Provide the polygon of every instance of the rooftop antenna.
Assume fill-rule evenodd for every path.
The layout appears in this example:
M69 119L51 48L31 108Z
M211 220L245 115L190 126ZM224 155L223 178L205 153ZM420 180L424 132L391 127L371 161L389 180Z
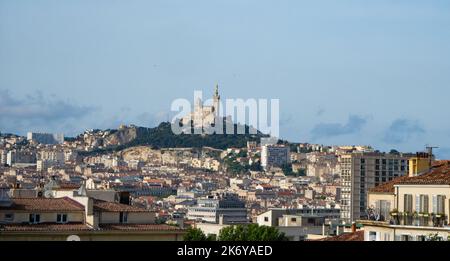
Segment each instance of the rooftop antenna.
M436 146L426 145L426 148L429 155L429 165L430 169L432 167L433 155L433 149L437 149L440 148Z

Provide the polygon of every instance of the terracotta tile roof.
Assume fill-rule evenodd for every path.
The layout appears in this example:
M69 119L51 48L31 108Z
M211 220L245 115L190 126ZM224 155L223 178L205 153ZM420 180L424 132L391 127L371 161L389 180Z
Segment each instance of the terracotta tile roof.
M401 181L410 178L407 176L401 176L403 177L398 177L392 180L381 184L373 188L369 189L369 192L378 193L394 193L394 185Z
M450 185L450 162L448 161L444 161L440 164L436 164L431 171L425 174L414 177L411 177L407 179L401 181L396 184L422 184L426 185L427 184Z
M118 203L114 202L110 202L99 200L94 200L94 210L96 211L111 212L150 212L149 210L142 208L134 206Z
M84 211L84 206L81 204L67 197L62 198L13 198L11 199L13 203L10 207L0 207L0 210L29 211L40 211L44 212L65 211Z
M348 233L337 236L325 238L317 241L364 241L364 231L362 230L352 233Z
M74 183L60 183L58 187L58 188L55 189L57 190L75 190L79 189L81 185Z
M8 224L0 225L0 231L16 231L31 232L35 231L40 232L69 231L97 231L92 228L84 224L80 223L57 224L55 223L43 223L41 224ZM185 230L178 227L161 224L102 224L98 227L102 230L135 231L179 231L181 232Z
M55 231L84 231L92 229L85 224L79 223L57 224L53 223L49 224L43 223L41 224L10 224L0 225L0 231Z
M394 185L401 184L446 184L450 185L450 161L446 160L439 161L435 161L431 170L427 173L414 177L402 176L404 177L399 177L369 190L369 192L378 193L394 193Z
M162 224L100 224L100 229L105 230L112 230L133 231L182 231L185 230L178 227Z

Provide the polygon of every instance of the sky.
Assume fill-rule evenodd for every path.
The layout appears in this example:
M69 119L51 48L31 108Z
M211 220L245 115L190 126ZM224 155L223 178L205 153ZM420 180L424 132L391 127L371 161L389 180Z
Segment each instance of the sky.
M133 124L150 127L170 119L170 105L177 97L192 100L194 90L203 90L205 98L210 97L218 83L222 98L263 98L280 100L280 137L291 141L339 145L367 144L381 150L420 151L428 144L441 147L436 152L439 158L450 158L450 122L448 100L450 93L450 1L384 0L317 0L311 1L289 0L157 0L151 1L73 0L0 0L0 131L24 134L29 131L63 132L69 136L94 128L116 128L121 124Z

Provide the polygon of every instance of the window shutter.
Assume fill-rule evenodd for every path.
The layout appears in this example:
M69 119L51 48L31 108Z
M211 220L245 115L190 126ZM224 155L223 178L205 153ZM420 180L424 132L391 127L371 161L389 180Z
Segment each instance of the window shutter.
M404 196L404 211L407 212L408 210L408 196L410 195L406 194Z
M445 205L445 201L446 197L444 194L441 199L441 210L442 214L445 214L446 212Z
M436 195L432 195L432 201L433 201L432 205L433 209L432 212L436 214L436 212L437 214L439 210L438 209L438 196Z
M445 195L438 195L437 198L437 209L435 213L438 214L445 214Z
M412 212L413 208L413 196L414 195L410 194L408 196L408 211L411 212Z
M420 210L420 201L421 197L420 195L416 195L416 203L415 210L418 212L420 212L421 208Z
M412 195L410 194L405 194L404 199L404 212L412 212Z
M424 195L424 207L423 212L428 213L429 213L429 197L428 195Z

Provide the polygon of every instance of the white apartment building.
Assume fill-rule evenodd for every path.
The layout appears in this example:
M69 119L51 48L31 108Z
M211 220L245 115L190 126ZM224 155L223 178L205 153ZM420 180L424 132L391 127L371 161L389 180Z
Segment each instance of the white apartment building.
M271 145L270 144L262 146L261 155L261 165L264 169L268 169L271 167L279 167L290 162L290 149L288 146L282 145Z
M299 241L308 239L308 235L313 236L334 234L333 226L330 226L331 223L338 224L340 216L340 209L336 208L314 208L292 209L287 209L273 208L257 216L255 221L261 226L266 226L277 227L278 230L282 232L292 241ZM328 226L328 230L324 229L326 224Z
M228 193L223 194L214 196L208 196L207 198L199 199L198 198L197 205L188 208L187 219L210 223L221 224L231 224L248 223L247 210L244 202L239 199L237 195Z
M365 216L367 208L367 194L368 190L380 184L391 180L397 177L408 175L408 165L409 159L414 155L410 154L393 154L373 152L355 152L341 155L339 159L341 170L341 219L347 223L350 223Z
M7 162L7 151L5 150L0 150L0 165L5 165Z
M43 144L60 144L64 143L64 134L60 133L58 134L44 133L40 133L28 132L27 135L27 140L32 141Z

